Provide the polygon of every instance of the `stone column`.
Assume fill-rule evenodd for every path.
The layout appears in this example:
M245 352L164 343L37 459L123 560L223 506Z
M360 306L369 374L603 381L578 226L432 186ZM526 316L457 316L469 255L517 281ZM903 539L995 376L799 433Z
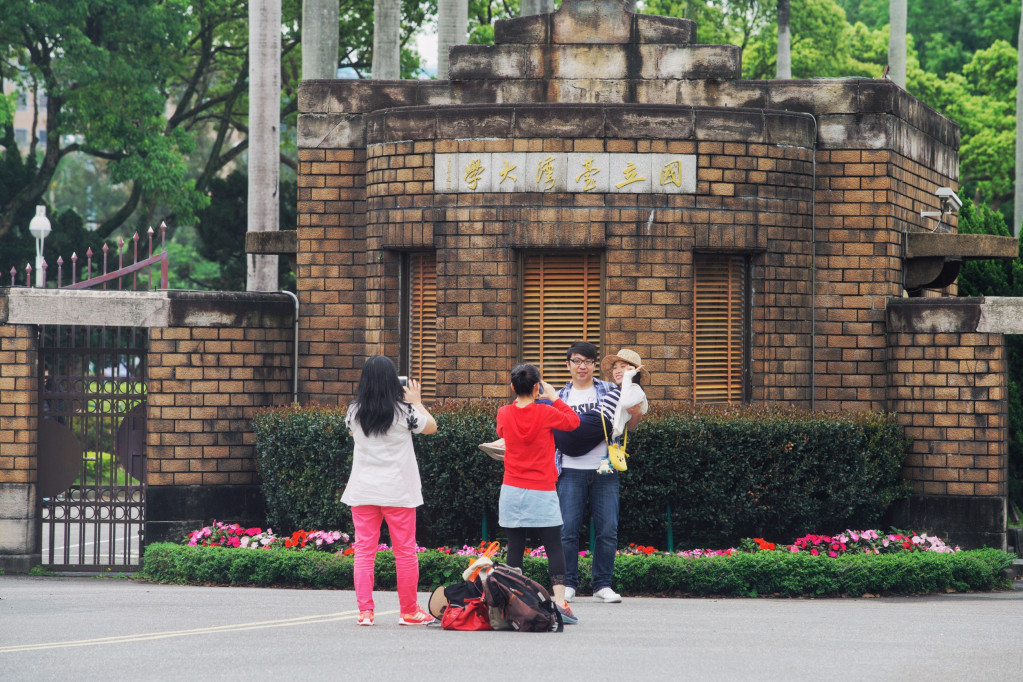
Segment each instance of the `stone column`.
M37 505L38 371L36 326L30 325L7 325L7 295L0 292L0 571L7 573L23 573L41 562L40 531Z

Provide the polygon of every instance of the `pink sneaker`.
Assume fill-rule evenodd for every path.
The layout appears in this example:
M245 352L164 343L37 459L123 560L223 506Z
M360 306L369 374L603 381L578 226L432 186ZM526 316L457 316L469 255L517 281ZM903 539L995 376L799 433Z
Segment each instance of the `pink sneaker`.
M399 620L399 625L408 625L412 626L421 625L428 625L436 620L432 615L423 611L417 604L415 611L401 614Z
M374 626L374 610L364 610L359 612L357 624L361 626Z

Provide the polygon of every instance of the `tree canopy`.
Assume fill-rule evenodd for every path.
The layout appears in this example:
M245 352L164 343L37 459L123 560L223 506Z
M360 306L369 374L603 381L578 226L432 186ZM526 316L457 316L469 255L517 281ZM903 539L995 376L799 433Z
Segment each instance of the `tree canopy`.
M9 81L39 107L45 142L32 137L20 150L10 131L16 94L0 99L0 263L20 262L33 247L26 227L37 203L52 203L57 215L70 210L95 230L84 241L91 245L120 231L126 235L166 219L171 226L196 224L213 198L212 181L245 166L247 145L248 3L243 0L134 0L5 0L0 18L0 81ZM301 60L301 0L282 0L282 167L295 169L295 124ZM361 77L371 65L373 0L340 0L338 67ZM402 0L402 77L414 77L420 70L420 59L410 46L415 32L436 9L435 1ZM56 251L59 241L53 236L45 243L48 263L69 253ZM245 232L244 221L219 228Z

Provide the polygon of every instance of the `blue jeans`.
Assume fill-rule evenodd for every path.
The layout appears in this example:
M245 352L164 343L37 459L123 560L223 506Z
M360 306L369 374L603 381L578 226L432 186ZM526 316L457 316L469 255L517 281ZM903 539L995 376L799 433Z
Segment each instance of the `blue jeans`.
M579 537L588 498L595 530L595 546L592 550L592 588L593 593L605 587L610 587L617 545L617 532L619 512L619 473L598 475L595 470L587 470L563 468L557 484L560 507L563 519L562 538L566 564L566 587L578 588Z

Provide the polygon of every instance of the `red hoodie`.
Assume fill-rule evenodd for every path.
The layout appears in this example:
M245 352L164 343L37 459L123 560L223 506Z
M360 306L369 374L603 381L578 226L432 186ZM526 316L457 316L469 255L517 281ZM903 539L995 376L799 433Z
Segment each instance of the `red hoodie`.
M557 472L555 461L555 447L552 430L573 430L580 425L580 417L564 402L558 398L552 405L533 403L521 408L514 403L501 408L497 415L497 434L505 440L505 471L503 481L505 485L534 490L551 491L556 490Z

